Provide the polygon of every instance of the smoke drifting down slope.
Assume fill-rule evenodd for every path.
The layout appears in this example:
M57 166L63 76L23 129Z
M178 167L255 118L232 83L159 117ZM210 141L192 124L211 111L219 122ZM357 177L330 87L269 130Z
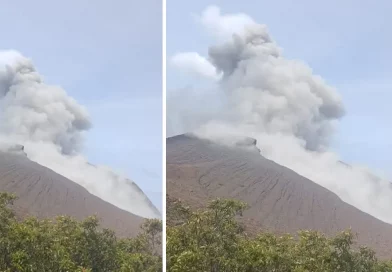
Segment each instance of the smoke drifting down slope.
M14 203L13 208L18 218L26 218L26 216L36 216L41 219L46 218L52 218L61 215L67 215L82 220L94 214L98 216L101 226L105 228L109 228L121 237L127 237L137 235L144 219L126 211L118 208L111 204L91 194L84 188L76 183L37 163L33 162L27 158L20 146L13 146L5 152L0 151L0 191L5 191L14 193L18 198Z
M246 136L257 139L258 146L264 156L295 171L335 193L344 201L388 223L392 223L392 190L389 182L372 174L369 170L356 166L349 167L339 162L339 155L329 151L329 143L334 133L335 124L345 115L344 103L336 90L325 82L320 76L314 75L310 67L300 61L285 59L281 50L270 36L265 25L256 24L253 19L243 14L221 15L218 7L209 7L198 20L213 33L226 33L229 28L237 31L230 36L213 36L218 40L218 44L209 48L208 62L216 69L216 75L222 75L221 79L214 82L214 93L188 92L188 101L204 101L195 106L182 100L186 95L177 93L168 96L168 105L172 107L168 113L168 136L193 131L198 137L210 139L222 144L231 145L234 138ZM203 106L208 101L218 106L210 110ZM182 114L187 119L180 119Z
M357 235L358 245L364 245L374 249L379 257L390 259L392 255L392 225L382 222L371 216L342 201L333 193L312 181L301 176L291 170L265 158L255 146L257 142L253 139L247 138L239 141L231 147L220 145L208 140L196 138L191 135L180 135L166 139L167 160L166 164L168 201L172 198L179 199L192 208L199 208L204 206L211 200L218 198L233 198L249 204L241 219L248 233L252 234L267 230L276 233L295 233L302 229L310 229L320 231L328 235L334 235L349 228Z
M113 204L122 209L143 217L160 217L159 213L150 201L134 182L115 174L109 168L100 166L93 166L80 154L80 150L83 145L83 135L91 126L91 121L85 108L77 103L73 98L69 97L65 91L59 87L46 85L34 67L31 61L15 51L2 51L0 55L0 142L2 149L6 149L9 145L19 144L24 146L27 156L32 160L51 169L69 179L85 187L88 191L104 200Z

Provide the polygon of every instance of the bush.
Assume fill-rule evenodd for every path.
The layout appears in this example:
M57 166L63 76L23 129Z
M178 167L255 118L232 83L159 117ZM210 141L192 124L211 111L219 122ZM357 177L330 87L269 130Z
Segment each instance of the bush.
M338 235L330 238L316 231L300 231L297 238L291 235L278 236L271 233L261 233L256 236L248 237L243 228L235 218L247 208L244 203L234 200L223 200L217 199L209 204L207 208L192 212L177 201L171 201L167 208L168 214L172 215L167 225L167 270L174 272L191 271L198 272L238 271L251 272L333 272L339 271L346 272L385 272L392 271L392 263L378 260L372 250L364 247L358 249L354 248L354 235L350 230L342 232Z
M0 271L11 272L57 272L76 271L80 272L139 271L146 271L151 272L162 271L162 261L158 251L162 226L161 221L156 219L146 220L142 227L141 233L136 238L118 239L113 231L100 228L98 220L94 215L80 222L68 216L60 216L52 220L42 220L32 217L17 221L11 205L16 197L7 193L0 193Z

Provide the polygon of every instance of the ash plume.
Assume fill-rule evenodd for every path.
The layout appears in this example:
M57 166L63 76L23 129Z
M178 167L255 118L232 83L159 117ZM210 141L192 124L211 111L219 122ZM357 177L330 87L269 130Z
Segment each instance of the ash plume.
M35 68L31 60L14 51L1 51L0 56L0 144L2 149L6 151L10 145L23 145L28 158L45 166L83 186L91 193L106 201L111 203L122 209L143 217L159 217L159 213L149 200L134 182L114 173L111 169L103 166L92 166L80 152L83 145L84 133L91 128L92 123L85 107L81 106L60 87L47 85Z
M209 47L209 56L211 61L219 71L223 72L223 78L221 86L230 98L230 105L231 111L235 111L240 120L269 133L281 133L293 136L303 141L307 149L318 150L326 146L333 131L333 122L344 115L344 109L341 99L335 90L327 85L321 78L313 75L311 69L301 62L288 60L281 56L280 50L270 37L265 26L255 24L247 26L241 34L234 34L231 40L221 45Z
M241 13L237 19L235 14L222 15L217 7L209 7L202 15L199 21L212 23L205 29L215 31L220 28L224 31L235 22L239 22L231 36L225 39L216 36L217 44L209 48L207 60L216 68L217 75L222 74L221 80L211 82L217 97L224 95L223 103L217 108L209 109L210 115L206 119L206 103L190 106L186 118L181 119L178 114L183 113L186 107L179 98L187 96L188 101L202 101L202 97L215 97L210 94L191 92L168 96L168 105L175 107L168 110L168 132L172 135L191 132L202 138L207 138L222 144L230 145L230 138L249 137L257 139L257 144L264 156L295 171L337 194L342 200L388 223L392 223L392 186L386 179L376 176L368 168L354 165L349 167L339 162L339 155L331 151L329 145L334 133L336 124L346 114L343 102L337 90L325 82L322 77L315 75L310 67L302 61L286 59L281 49L270 36L266 26L255 23L253 19ZM208 14L208 21L204 18Z

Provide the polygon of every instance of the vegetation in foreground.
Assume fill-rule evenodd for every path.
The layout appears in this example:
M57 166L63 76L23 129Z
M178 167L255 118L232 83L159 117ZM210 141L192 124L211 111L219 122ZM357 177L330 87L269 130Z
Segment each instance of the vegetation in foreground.
M112 230L99 228L99 220L95 217L90 217L83 221L78 221L70 217L60 216L52 220L42 220L32 217L19 221L12 210L12 206L15 196L5 193L0 193L0 271L5 272L103 272L138 272L142 271L151 272L162 271L162 263L160 253L162 225L161 220L146 220L142 227L141 234L134 238L118 239Z
M233 200L223 200L217 199L209 204L207 208L196 211L192 211L177 201L169 200L167 207L167 270L171 272L221 272L225 271L258 272L369 272L385 272L392 271L392 261L386 262L378 260L372 250L364 247L360 248L354 248L355 236L349 231L345 231L334 237L330 238L316 231L300 231L297 238L290 235L279 236L269 233L261 233L256 236L247 236L237 218L246 208L246 204Z

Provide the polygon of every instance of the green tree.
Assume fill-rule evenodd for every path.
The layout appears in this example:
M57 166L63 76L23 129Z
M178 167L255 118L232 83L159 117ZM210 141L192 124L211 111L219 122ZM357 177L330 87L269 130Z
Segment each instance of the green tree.
M0 193L0 271L9 272L57 272L75 271L79 272L140 271L154 272L161 271L162 264L158 249L160 245L161 221L155 219L146 221L142 226L141 233L135 238L118 239L112 230L102 229L96 216L92 216L80 221L68 216L60 216L51 220L47 219L41 220L34 217L29 217L18 221L11 207L16 196L5 193Z
M234 200L217 200L210 203L207 209L198 211L190 214L185 223L174 227L167 228L167 243L166 247L167 255L167 266L170 271L236 271L238 263L234 261L240 248L240 235L244 230L236 220L234 216L242 214L246 206L245 204Z
M181 271L208 272L228 271L261 272L385 272L392 271L392 262L379 261L371 249L363 247L359 248L354 247L355 236L350 230L342 232L334 237L328 237L319 232L303 230L298 232L296 237L287 234L281 236L267 232L263 232L251 237L247 235L237 218L246 208L247 204L234 200L217 199L213 201L205 208L193 212L188 208L183 206L180 202L171 200L167 208L170 215L167 227L167 271L179 272Z

